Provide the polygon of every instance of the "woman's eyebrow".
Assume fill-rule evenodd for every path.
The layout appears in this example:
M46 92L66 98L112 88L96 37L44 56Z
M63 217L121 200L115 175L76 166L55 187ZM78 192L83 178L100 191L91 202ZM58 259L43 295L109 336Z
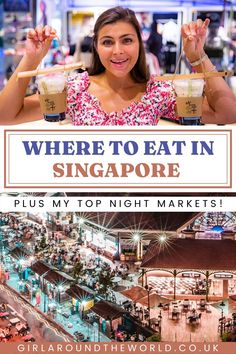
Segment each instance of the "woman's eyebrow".
M107 35L103 35L105 36L100 37L100 41L101 40L105 38L108 39L106 38L110 39L113 39L114 37ZM126 34L124 34L119 37L120 38L122 38L128 36L134 36L134 34L128 33Z
M105 35L99 38L101 40L105 38L108 39L106 38L110 39L113 39L113 37L111 36Z
M135 36L135 35L131 33L126 33L128 34L125 34L119 37L120 38L122 38L128 36Z

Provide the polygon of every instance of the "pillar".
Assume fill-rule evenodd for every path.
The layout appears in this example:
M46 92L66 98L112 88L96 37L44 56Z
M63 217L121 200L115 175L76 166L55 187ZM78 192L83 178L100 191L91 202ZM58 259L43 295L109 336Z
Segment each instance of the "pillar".
M206 300L208 303L209 297L209 271L206 271Z
M223 279L223 299L227 299L228 297L228 279Z
M175 269L173 273L174 279L174 298L172 299L176 300L176 280L177 272Z
M142 287L144 287L144 269L142 269L142 277L141 275L142 283Z

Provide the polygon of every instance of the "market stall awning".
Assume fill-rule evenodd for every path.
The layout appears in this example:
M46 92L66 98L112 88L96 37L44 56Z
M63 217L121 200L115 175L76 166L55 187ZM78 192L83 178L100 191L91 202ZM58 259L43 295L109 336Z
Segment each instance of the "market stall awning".
M126 311L119 307L113 304L106 301L100 301L94 305L91 309L94 313L103 318L106 320L111 320L122 317L123 314L127 312Z
M148 292L143 288L139 286L135 286L131 288L123 291L121 293L125 296L130 299L134 302L136 302L140 299L147 296Z
M73 278L68 276L69 275L63 274L61 271L60 273L54 270L49 270L43 278L52 284L56 285L54 286L64 285L68 285L74 280Z
M93 298L93 294L92 294L84 289L77 285L72 285L68 290L67 288L66 293L73 298L77 299L81 301L86 300Z
M14 258L17 259L26 258L30 257L28 256L30 255L21 248L18 247L14 248L14 249L10 251L10 255Z
M53 267L51 267L45 263L41 261L37 261L30 267L33 272L41 276L50 270L53 270Z
M130 299L134 302L136 302L142 305L143 306L148 306L148 294L147 290L139 286L135 286L131 288L123 291L121 293L125 296ZM155 307L159 305L159 303L165 303L170 301L170 300L155 293L151 293L149 297L150 305L151 307Z
M206 240L173 238L169 243L163 244L154 240L150 243L140 268L163 269L209 270L216 271L236 271L236 242L232 240Z

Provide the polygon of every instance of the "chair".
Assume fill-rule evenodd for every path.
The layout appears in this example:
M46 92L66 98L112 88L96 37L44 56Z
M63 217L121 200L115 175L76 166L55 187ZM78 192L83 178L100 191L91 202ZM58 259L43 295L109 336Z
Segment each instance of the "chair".
M200 310L205 310L206 308L206 302L204 300L200 300L199 307Z
M178 319L179 317L179 312L175 311L172 311L172 319Z
M165 303L167 304L163 304L163 310L169 310L169 303Z
M189 322L189 323L194 324L196 324L198 321L199 317L191 316L190 315Z
M188 312L189 308L190 305L187 303L183 303L182 307L183 305L183 310L184 312Z

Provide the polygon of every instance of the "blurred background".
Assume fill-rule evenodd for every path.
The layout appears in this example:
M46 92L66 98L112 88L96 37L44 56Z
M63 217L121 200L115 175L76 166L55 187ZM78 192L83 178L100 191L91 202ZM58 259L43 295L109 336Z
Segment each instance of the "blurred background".
M153 0L145 1L99 0L99 6L94 6L94 0L57 0L53 1L45 0L0 0L0 87L2 88L15 69L24 53L24 43L28 29L39 24L44 25L48 24L57 29L60 40L54 40L50 51L42 64L43 67L59 64L69 63L82 60L87 68L90 64L91 54L91 43L93 32L93 26L96 19L103 11L111 7L119 5L133 9L137 15L142 31L142 36L146 49L147 61L151 74L174 73L181 50L180 28L182 24L199 18L203 19L210 18L211 22L209 28L205 50L218 70L232 70L236 74L236 62L235 58L236 48L236 0L209 0L157 1ZM182 55L178 71L184 73L190 70L189 64ZM229 82L236 95L236 77L231 77ZM35 84L31 81L27 94L35 93Z

